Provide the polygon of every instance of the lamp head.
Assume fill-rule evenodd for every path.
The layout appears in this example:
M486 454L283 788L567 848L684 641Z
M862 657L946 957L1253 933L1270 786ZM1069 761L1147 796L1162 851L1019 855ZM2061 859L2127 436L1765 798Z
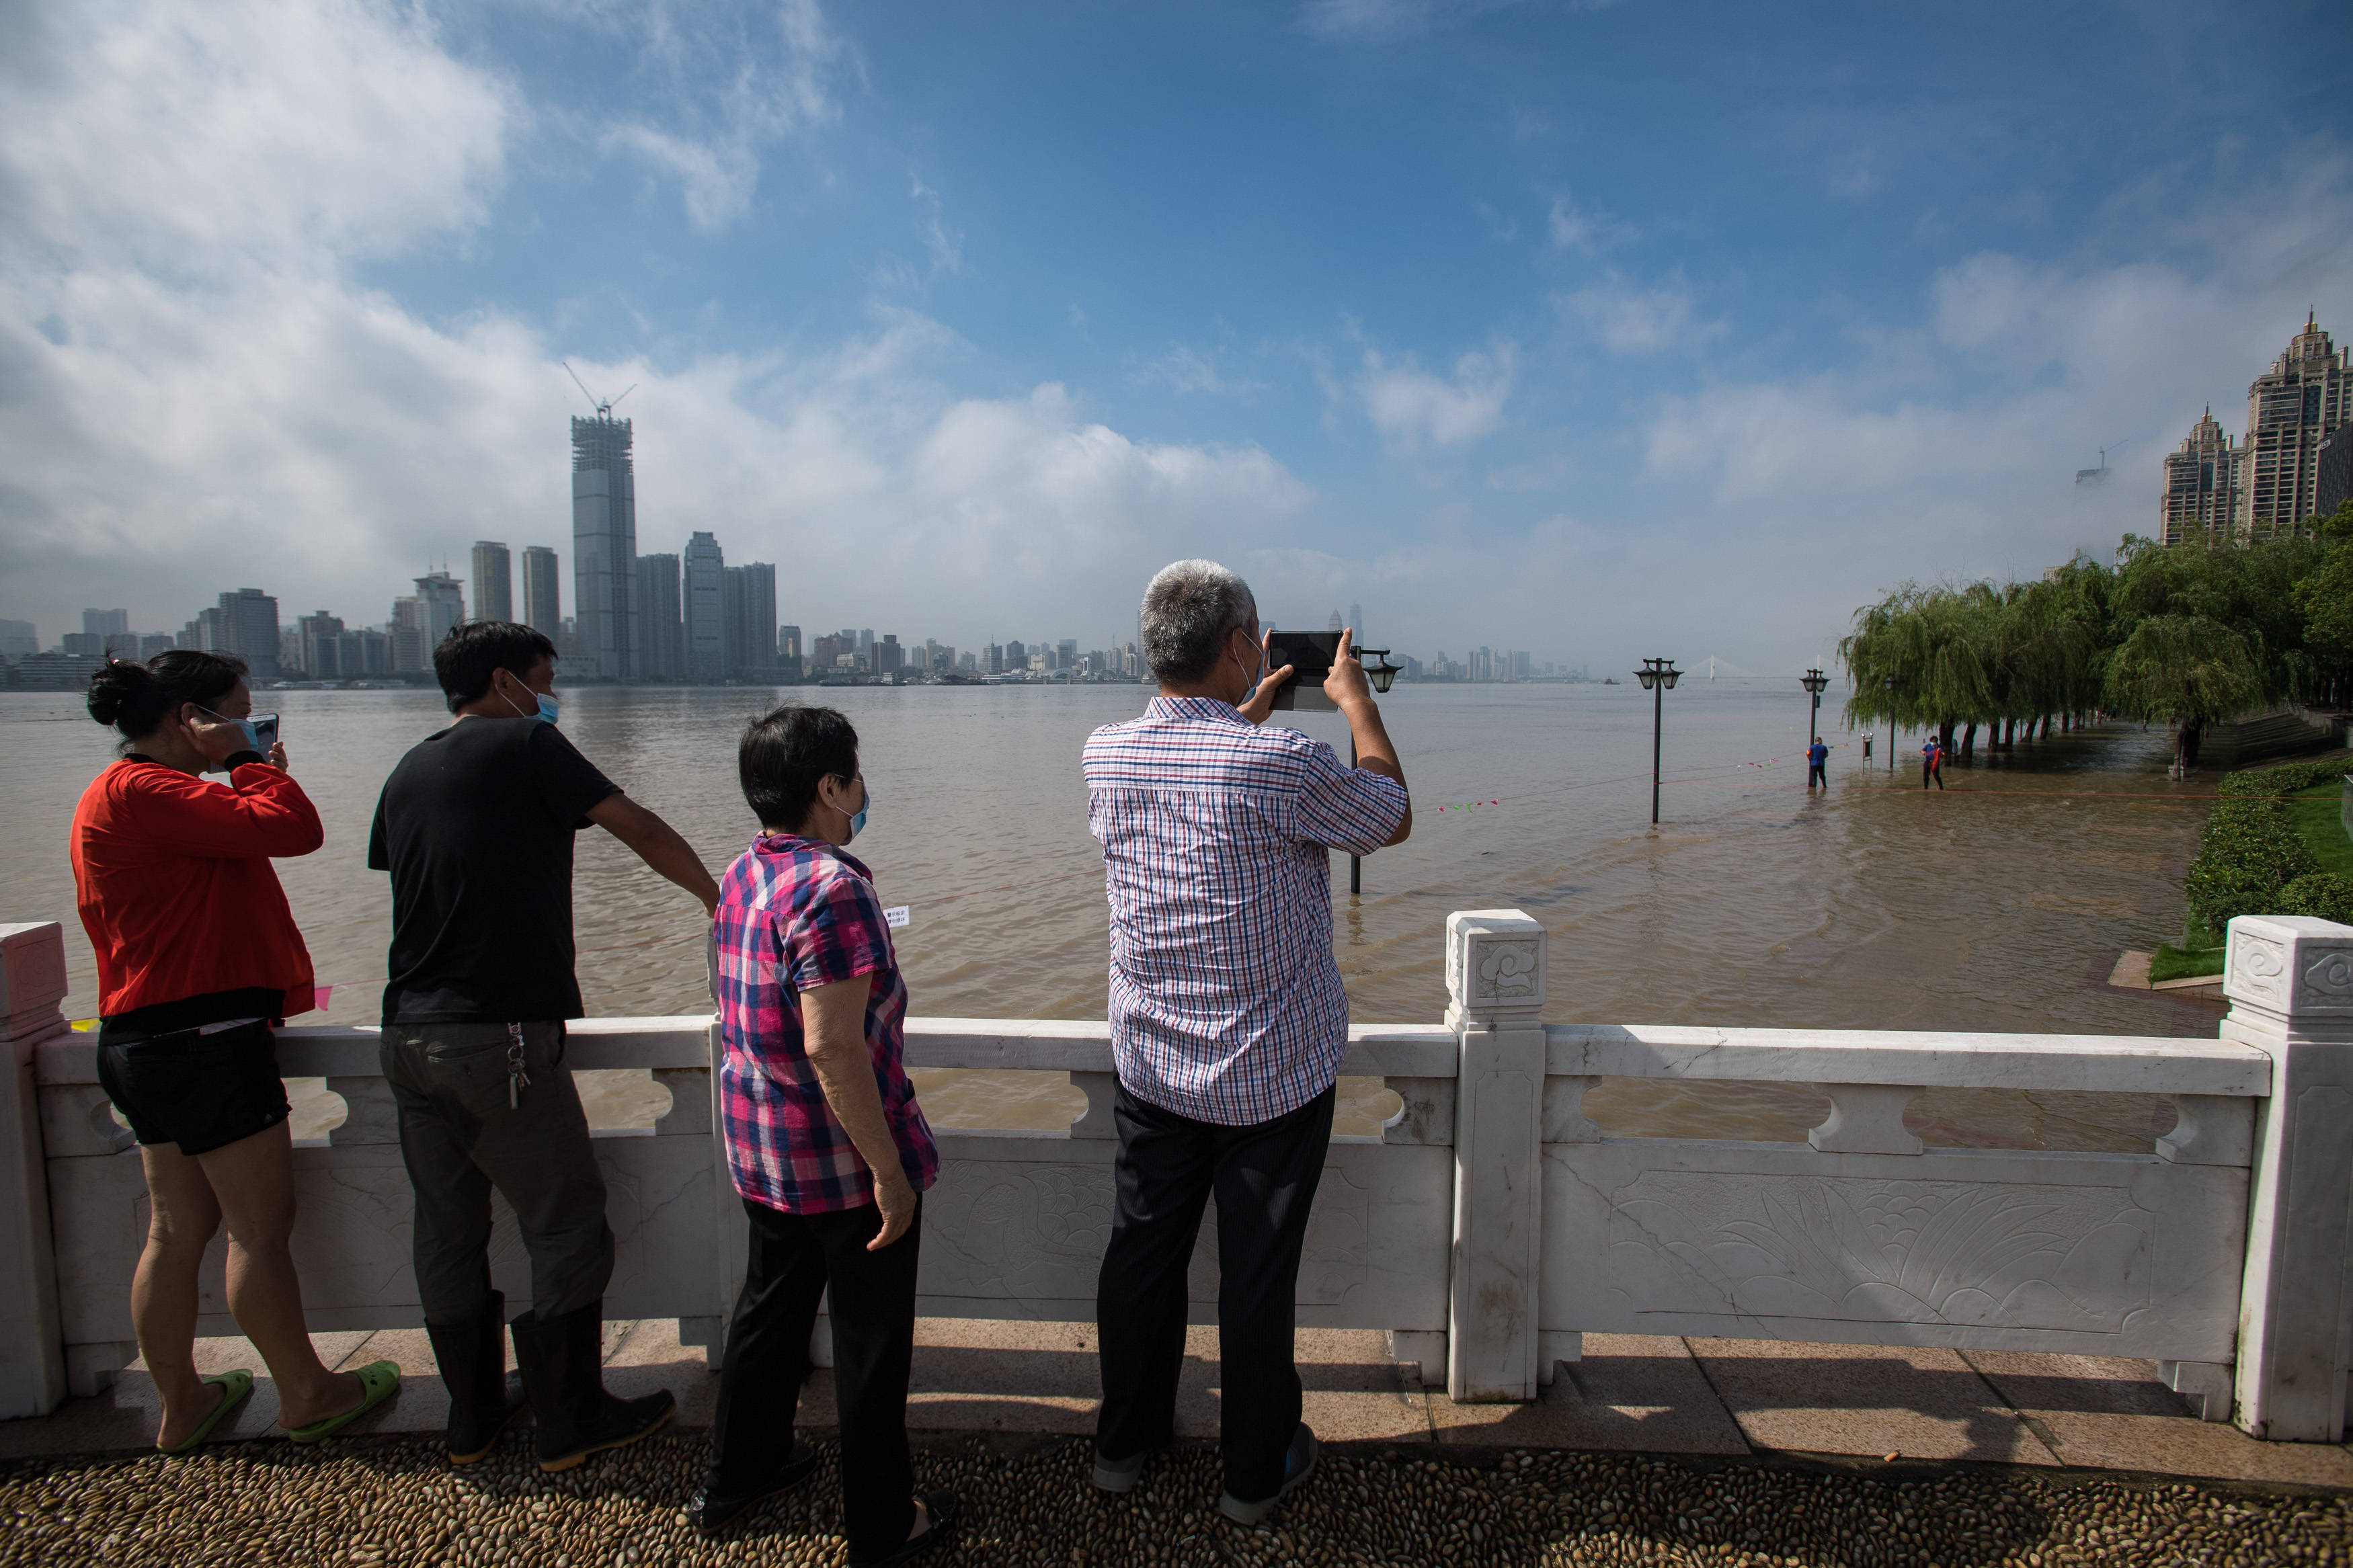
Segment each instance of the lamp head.
M1660 678L1657 670L1647 667L1636 672L1641 689L1647 690L1651 689Z
M1667 689L1672 689L1676 687L1682 672L1674 668L1671 660L1661 672L1661 677Z
M1386 694L1390 690L1396 675L1400 672L1402 667L1391 664L1388 658L1389 649L1356 649L1361 664L1368 657L1377 657L1379 662L1366 667L1367 678L1376 692Z

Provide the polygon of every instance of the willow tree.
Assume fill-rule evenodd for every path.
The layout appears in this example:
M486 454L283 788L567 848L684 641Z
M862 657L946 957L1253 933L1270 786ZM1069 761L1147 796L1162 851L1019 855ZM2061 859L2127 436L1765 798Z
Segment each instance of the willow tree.
M2198 736L2203 727L2257 704L2266 696L2260 660L2246 637L2217 619L2205 615L2159 615L2142 617L2110 658L2106 680L2107 706L2128 717L2172 723L2176 767L2187 769L2194 761Z
M1908 727L1935 729L1948 749L1956 724L1978 720L1990 710L1994 621L1982 595L1907 583L1879 603L1857 611L1852 633L1841 640L1838 655L1850 672L1852 694L1844 710L1848 721L1858 728L1889 717Z

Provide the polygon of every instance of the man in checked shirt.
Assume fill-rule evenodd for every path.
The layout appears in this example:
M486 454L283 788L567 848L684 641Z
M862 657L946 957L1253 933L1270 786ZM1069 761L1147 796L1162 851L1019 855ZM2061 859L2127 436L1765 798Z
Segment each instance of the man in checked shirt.
M1193 559L1168 565L1149 584L1140 614L1144 653L1161 691L1141 718L1095 731L1083 750L1092 831L1103 847L1110 911L1110 1021L1115 1068L1116 1216L1099 1279L1098 1328L1104 1394L1095 1442L1094 1484L1115 1492L1133 1487L1149 1453L1170 1441L1186 1332L1187 1266L1208 1196L1218 1203L1224 1514L1253 1526L1311 1474L1316 1456L1293 1358L1294 1297L1303 1235L1329 1143L1337 1072L1347 1044L1348 1007L1333 952L1330 851L1364 855L1407 838L1411 815L1401 768L1346 632L1324 689L1349 721L1361 764L1350 769L1323 742L1264 722L1290 667L1269 672L1254 599L1242 579L1215 563Z

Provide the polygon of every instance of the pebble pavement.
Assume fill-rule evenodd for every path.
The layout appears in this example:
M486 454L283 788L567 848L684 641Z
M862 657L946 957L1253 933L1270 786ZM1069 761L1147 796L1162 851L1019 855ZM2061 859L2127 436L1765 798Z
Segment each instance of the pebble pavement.
M1963 1568L2104 1563L2205 1568L2353 1563L2353 1500L1986 1468L1908 1476L1556 1451L1425 1459L1382 1449L1326 1450L1321 1475L1259 1530L1239 1529L1215 1513L1219 1467L1209 1448L1186 1446L1154 1458L1134 1492L1112 1498L1089 1487L1084 1440L1035 1438L926 1444L917 1454L919 1485L955 1487L967 1516L952 1548L923 1562L1072 1568L1234 1564L1693 1565L1696 1568ZM719 1538L698 1537L680 1514L708 1452L703 1437L662 1435L558 1477L542 1476L512 1436L484 1465L453 1471L433 1440L366 1438L307 1451L268 1441L222 1446L185 1459L42 1459L0 1468L0 1568L108 1564L243 1567L631 1568L633 1564L841 1564L833 1446L813 1483L774 1500Z

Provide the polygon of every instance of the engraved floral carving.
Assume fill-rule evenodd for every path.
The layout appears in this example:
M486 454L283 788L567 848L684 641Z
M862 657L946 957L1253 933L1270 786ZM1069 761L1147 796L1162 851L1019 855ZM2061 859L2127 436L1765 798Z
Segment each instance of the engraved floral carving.
M1492 1003L1535 999L1542 979L1537 942L1533 940L1488 940L1473 942L1477 984L1472 994L1474 1003Z
M2309 1000L2314 1005L2337 1005L2353 1000L2353 951L2343 949L2327 949L2313 953L2303 973L2303 985Z
M2277 1004L2286 1000L2284 978L2288 965L2284 949L2276 942L2234 931L2232 939L2235 948L2228 994L2244 994L2252 999Z
M1614 1284L1646 1310L1841 1321L1994 1326L2116 1332L2149 1295L2151 1216L2121 1187L1990 1185L1968 1182L1785 1176L1653 1171L1614 1194L1610 1226Z

